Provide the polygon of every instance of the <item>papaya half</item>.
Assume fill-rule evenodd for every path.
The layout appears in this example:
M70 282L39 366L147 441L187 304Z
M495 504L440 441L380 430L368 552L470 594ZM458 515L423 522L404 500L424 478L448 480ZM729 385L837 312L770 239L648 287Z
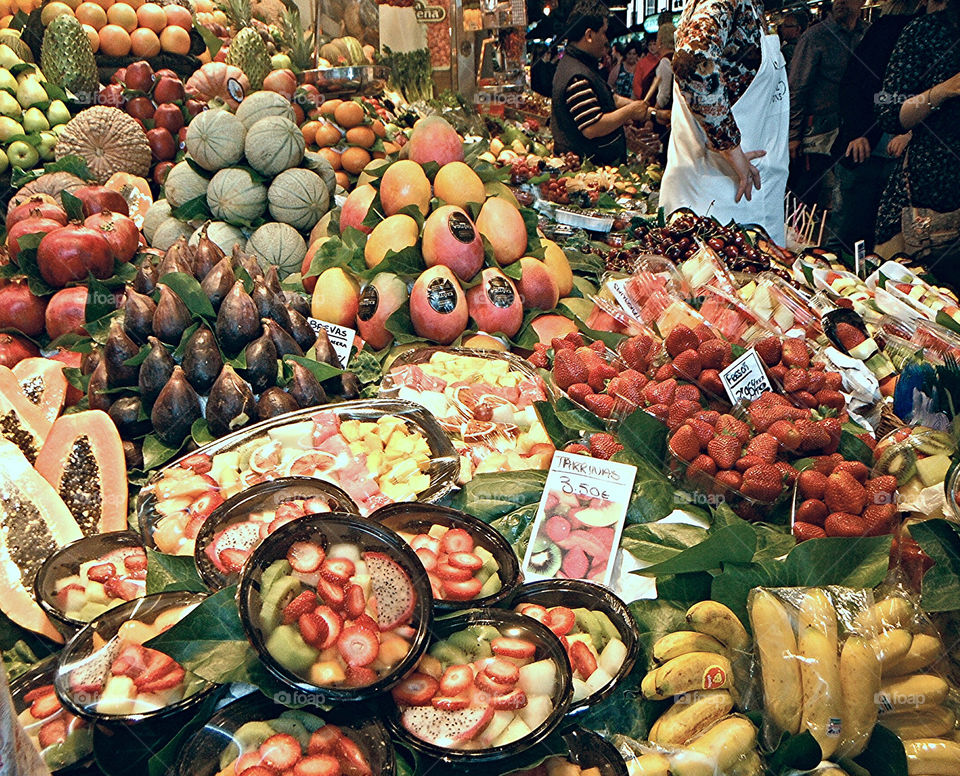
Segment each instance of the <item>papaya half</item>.
M8 367L0 366L0 436L12 443L21 451L31 465L35 462L51 425L44 417L39 407L28 400L22 390L16 375Z
M22 360L15 365L12 370L18 381L23 393L29 401L39 408L42 416L47 424L44 434L48 434L50 428L63 409L69 385L63 371L65 365L58 361L42 357L30 357Z

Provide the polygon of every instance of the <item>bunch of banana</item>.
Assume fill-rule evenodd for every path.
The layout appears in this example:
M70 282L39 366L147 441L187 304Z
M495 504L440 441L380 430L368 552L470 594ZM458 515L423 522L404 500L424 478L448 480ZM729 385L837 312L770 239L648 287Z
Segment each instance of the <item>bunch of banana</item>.
M628 774L632 776L763 776L764 768L756 749L757 739L757 730L747 718L736 715L730 715L714 722L683 748L664 753L648 753L626 762Z

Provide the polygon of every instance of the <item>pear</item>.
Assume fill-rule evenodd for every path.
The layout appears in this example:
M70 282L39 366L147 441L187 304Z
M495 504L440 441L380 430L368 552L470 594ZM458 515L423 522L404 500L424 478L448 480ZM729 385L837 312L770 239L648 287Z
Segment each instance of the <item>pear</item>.
M24 109L29 108L39 103L47 102L49 98L41 82L35 75L31 75L20 82L17 91L17 100Z
M39 154L36 148L32 145L24 141L15 141L8 146L7 151L8 157L12 164L24 170L31 169L39 162Z
M0 91L0 115L10 117L16 120L20 120L22 113L22 109L17 99L13 95L6 91Z
M0 67L9 69L23 62L9 46L5 44L0 44Z
M6 153L0 148L0 173L2 173L9 167L9 162Z
M53 100L47 108L46 117L51 127L54 126L67 123L71 118L69 110L62 100Z
M21 121L25 131L29 133L37 132L41 132L49 130L50 126L43 111L36 107L29 107L23 114Z
M16 91L17 83L16 79L6 67L0 67L0 89Z
M52 161L55 157L54 149L58 139L56 133L49 131L40 131L40 142L37 147L41 160L46 161Z
M15 119L5 116L0 116L0 143L6 143L12 136L24 134L23 127Z

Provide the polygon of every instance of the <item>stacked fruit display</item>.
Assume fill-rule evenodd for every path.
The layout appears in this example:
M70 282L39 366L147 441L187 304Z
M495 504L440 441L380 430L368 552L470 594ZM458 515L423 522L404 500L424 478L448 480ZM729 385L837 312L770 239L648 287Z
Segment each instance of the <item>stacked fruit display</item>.
M944 482L952 462L952 457L956 450L956 442L948 433L919 426L913 426L896 430L879 441L874 450L874 473L878 475L888 475L896 478L899 496L905 501L913 502L920 496L924 489L936 487Z

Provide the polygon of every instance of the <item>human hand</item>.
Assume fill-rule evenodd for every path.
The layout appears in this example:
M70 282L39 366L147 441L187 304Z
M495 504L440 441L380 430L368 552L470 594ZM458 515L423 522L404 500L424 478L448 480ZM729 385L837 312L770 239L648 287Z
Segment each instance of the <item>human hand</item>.
M939 88L946 92L947 99L960 96L960 73L958 73L940 84Z
M861 163L867 160L871 153L871 149L869 141L866 137L858 137L851 141L848 145L845 152L845 157L852 158L854 162Z
M887 149L888 153L895 158L901 157L912 137L912 132L905 133L895 136L888 142Z
M632 120L640 122L645 122L649 114L649 107L642 99L632 102L630 115Z
M737 203L745 196L747 200L751 202L753 189L760 190L761 182L759 170L752 164L752 160L765 156L766 150L756 150L744 153L739 145L730 149L720 152L733 169L738 181L737 191L735 199Z
M800 151L802 143L798 140L789 141L789 150L790 158L795 159Z

